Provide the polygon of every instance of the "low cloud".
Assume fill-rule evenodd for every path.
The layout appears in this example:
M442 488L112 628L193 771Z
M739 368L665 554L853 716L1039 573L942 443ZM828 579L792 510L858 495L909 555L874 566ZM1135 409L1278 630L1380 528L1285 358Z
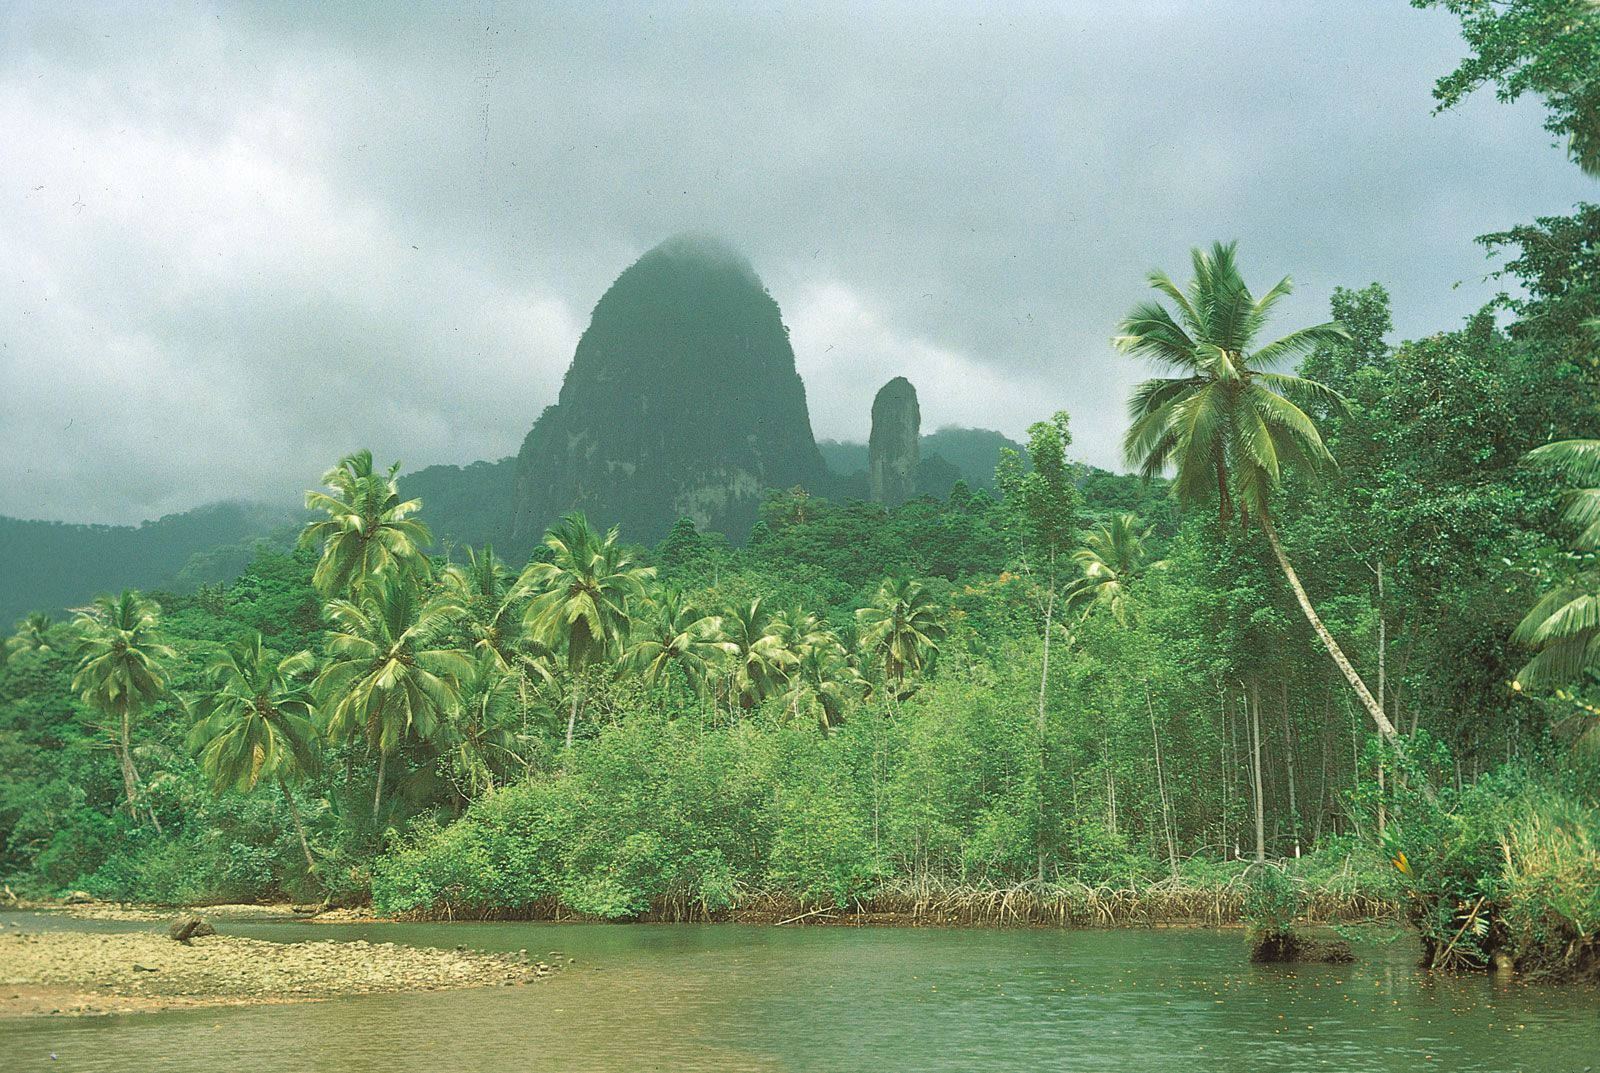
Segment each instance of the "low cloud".
M624 4L438 7L225 5L93 7L21 2L0 15L0 126L9 138L0 179L0 514L127 523L220 498L287 498L357 444L412 467L509 455L557 390L589 311L612 279L650 245L679 230L718 231L747 253L786 313L819 436L865 438L872 392L893 374L916 383L928 428L951 422L998 428L1014 436L1058 408L1073 413L1077 456L1115 466L1127 391L1144 370L1110 351L1109 338L1154 265L1181 272L1189 245L1238 236L1251 279L1298 278L1282 327L1325 317L1330 288L1379 280L1393 291L1399 336L1451 327L1497 289L1472 235L1569 208L1594 190L1540 128L1537 101L1506 107L1487 97L1433 118L1428 87L1463 51L1450 17L1395 5L1268 9L1239 4L940 7L807 4L644 9Z

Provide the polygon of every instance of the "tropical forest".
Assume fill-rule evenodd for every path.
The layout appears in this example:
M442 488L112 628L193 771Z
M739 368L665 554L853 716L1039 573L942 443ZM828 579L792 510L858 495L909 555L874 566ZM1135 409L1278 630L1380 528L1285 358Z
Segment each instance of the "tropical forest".
M1357 274L1306 296L1318 250L1289 256L1226 224L1181 238L1188 254L1121 280L1102 324L1107 375L1121 377L1114 463L1082 448L1101 416L1044 390L1024 432L921 423L942 397L938 369L907 362L871 402L869 443L815 438L823 413L796 363L801 329L728 232L682 232L613 266L550 403L505 459L418 470L357 440L296 472L293 505L233 501L126 528L0 518L0 604L15 614L0 650L0 971L18 993L0 1009L0 1053L86 1068L207 1068L211 1022L230 1019L248 1041L308 1032L324 1069L370 1067L437 1016L472 1040L457 1068L506 1068L509 1021L543 1068L1034 1068L1069 1047L1058 1029L991 1053L979 1027L1016 1039L1061 1005L1082 1068L1578 1069L1600 1036L1600 204L1582 202L1471 237L1490 298L1469 315L1420 332L1394 287ZM1587 0L1417 0L1470 50L1416 107L1448 114L1470 95L1538 105L1562 169L1600 180L1600 10ZM922 1001L959 1014L896 1064L891 1052ZM1208 1066L1212 1005L1253 1039L1231 1066ZM65 1008L129 1027L92 1035L50 1027ZM105 964L78 971L70 936L95 936ZM1165 1043L1120 1001L1186 1026ZM366 1011L394 1025L365 1036ZM226 954L250 969L204 968Z

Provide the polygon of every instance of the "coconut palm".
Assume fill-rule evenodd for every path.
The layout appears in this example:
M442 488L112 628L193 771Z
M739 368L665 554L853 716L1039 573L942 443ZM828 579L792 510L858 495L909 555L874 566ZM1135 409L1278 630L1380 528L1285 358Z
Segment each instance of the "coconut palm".
M1135 514L1120 511L1085 536L1084 545L1072 554L1082 573L1067 589L1066 601L1068 608L1080 608L1085 616L1095 608L1105 608L1121 626L1128 623L1129 597L1134 581L1145 569L1160 568L1162 563L1147 563L1145 543L1154 527L1143 527Z
M81 639L76 652L78 663L71 687L91 706L100 711L113 726L114 748L120 766L130 814L134 810L140 782L131 749L131 727L140 709L167 694L164 664L176 658L174 651L159 639L159 605L130 589L117 596L102 596L74 622ZM159 830L159 822L152 811L151 818Z
M1591 567L1578 572L1541 597L1518 625L1511 639L1535 649L1535 654L1519 672L1513 687L1520 689L1560 685L1577 679L1587 670L1600 665L1600 569ZM1548 463L1582 486L1566 493L1562 505L1562 519L1578 529L1571 546L1578 552L1591 553L1600 549L1600 454L1600 440L1568 440L1547 444L1529 453L1528 461ZM1600 745L1600 722L1592 721L1582 739L1584 743Z
M725 609L721 617L724 637L732 644L728 689L730 706L735 704L748 711L782 690L786 683L786 669L791 660L784 638L776 627L775 618L760 597L750 602Z
M945 632L937 617L937 610L921 583L908 578L890 578L881 584L870 605L856 611L861 648L881 663L885 681L894 680L897 694L902 693L906 674L921 672L938 649L937 641L943 638Z
M1121 628L1127 628L1132 617L1132 595L1137 581L1146 570L1165 566L1162 562L1148 563L1145 546L1152 529L1141 525L1136 515L1120 511L1086 535L1084 546L1072 553L1082 572L1065 594L1068 606L1082 608L1080 623L1099 610L1107 611ZM1156 779L1170 864L1175 877L1178 871L1175 832L1165 781L1163 755L1149 683L1147 676L1143 684L1152 737Z
M566 744L570 749L583 696L582 671L621 652L631 623L631 606L644 600L644 583L654 576L654 568L636 566L630 554L621 546L617 528L613 528L602 538L580 513L567 514L547 532L544 543L551 553L549 562L531 562L519 577L513 592L532 594L524 612L524 629L533 639L554 649L564 650L571 692Z
M28 652L37 652L50 651L56 643L51 634L54 623L52 618L48 613L36 612L28 615L16 623L14 635L7 639L4 646L7 653L13 655Z
M1236 515L1244 525L1256 518L1307 620L1385 739L1396 741L1394 727L1318 615L1285 552L1272 516L1271 499L1290 466L1310 472L1333 462L1314 423L1299 404L1343 405L1340 395L1318 382L1270 370L1321 345L1348 338L1342 326L1332 322L1301 329L1261 346L1255 344L1274 306L1292 290L1287 276L1258 298L1253 297L1238 271L1234 244L1217 243L1208 251L1192 251L1194 279L1185 291L1159 270L1149 276L1150 285L1177 306L1176 319L1158 300L1138 304L1123 322L1115 343L1124 352L1150 359L1176 375L1147 380L1136 388L1128 406L1132 423L1124 439L1124 457L1146 477L1174 469L1174 492L1182 502L1204 502L1214 498L1223 527Z
M626 661L643 673L647 686L656 687L676 667L697 693L703 695L710 683L737 650L735 645L723 636L723 621L720 616L703 614L675 588L666 588L650 599L648 614L634 624L633 641L626 653Z
M207 681L187 743L218 794L230 789L247 793L268 780L277 786L289 810L308 870L316 869L302 819L290 785L314 770L317 761L313 695L306 679L315 669L315 659L305 650L283 658L266 648L259 632L252 640L234 644L211 661L206 669Z
M457 683L473 670L469 656L441 643L463 611L454 597L446 592L424 600L416 585L400 577L381 575L365 586L356 600L333 600L326 609L333 628L327 639L330 660L313 686L331 738L362 738L379 756L379 766L373 802L373 817L379 813L388 757L409 738L430 739L459 702Z
M426 524L408 517L420 510L421 500L401 501L395 477L400 465L397 461L385 474L374 471L371 451L363 449L340 460L339 464L322 475L322 482L332 493L311 490L305 494L305 507L327 513L326 519L308 524L299 538L300 547L322 546L322 554L313 576L314 585L323 595L350 596L380 575L388 573L424 578L431 569L421 548L433 542Z
M785 700L787 709L793 716L814 715L824 736L842 721L847 699L865 692L867 684L855 667L850 662L844 646L830 636L805 646L789 669Z
M515 758L516 724L520 708L518 675L508 672L492 652L481 652L469 674L459 682L459 700L447 728L450 758L453 766L466 782L465 797L475 797L482 791L494 791L497 771L505 768L508 761Z
M461 623L467 641L474 652L491 654L504 671L547 682L553 678L547 665L548 649L527 637L522 627L520 612L526 595L514 590L512 573L486 543L481 552L468 547L466 564L448 564L440 575L444 589L456 596L464 611Z

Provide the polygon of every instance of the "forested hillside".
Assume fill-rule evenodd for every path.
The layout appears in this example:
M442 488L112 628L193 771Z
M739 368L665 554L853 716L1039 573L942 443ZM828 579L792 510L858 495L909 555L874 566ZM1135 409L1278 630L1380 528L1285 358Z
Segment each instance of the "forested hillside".
M136 527L58 523L0 517L0 622L10 623L26 612L83 605L99 592L127 587L169 587L180 583L179 577L195 555L207 552L188 574L194 583L222 580L238 574L253 553L253 541L295 521L288 511L251 503L219 503L153 520Z

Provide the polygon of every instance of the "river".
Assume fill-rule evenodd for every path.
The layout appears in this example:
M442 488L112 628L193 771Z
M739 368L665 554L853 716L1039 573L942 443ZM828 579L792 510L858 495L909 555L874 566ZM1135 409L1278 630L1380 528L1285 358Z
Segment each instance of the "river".
M227 922L224 932L286 941L336 938L563 954L576 959L570 971L528 987L363 997L311 1003L104 1017L0 1021L0 1070L221 1073L478 1073L682 1070L806 1073L1005 1070L1160 1071L1467 1071L1580 1073L1600 1063L1600 990L1469 977L1441 978L1417 972L1408 940L1361 942L1358 965L1279 967L1246 964L1241 933L1192 929L1096 931L551 924L329 924Z

